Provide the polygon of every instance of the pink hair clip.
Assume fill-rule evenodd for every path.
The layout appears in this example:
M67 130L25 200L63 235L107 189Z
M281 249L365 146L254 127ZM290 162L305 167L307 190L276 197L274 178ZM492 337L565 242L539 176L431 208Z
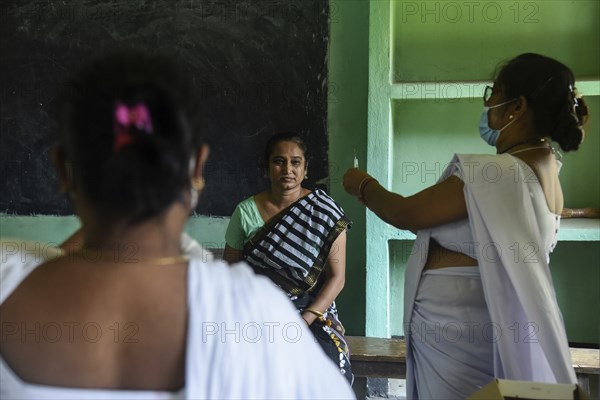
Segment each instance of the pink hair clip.
M149 134L153 133L153 128L150 113L146 105L142 103L139 103L134 106L129 107L122 102L117 102L115 106L114 117L115 143L114 141L113 151L116 152L126 145L132 142L133 138L129 130L129 126L134 126L137 130L145 132Z

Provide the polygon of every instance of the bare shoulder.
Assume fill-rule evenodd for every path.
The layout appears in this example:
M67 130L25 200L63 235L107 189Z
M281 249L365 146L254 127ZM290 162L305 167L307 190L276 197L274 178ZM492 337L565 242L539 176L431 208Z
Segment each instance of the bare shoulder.
M549 151L545 152L537 152L529 154L519 154L519 158L529 166L535 175L545 195L549 210L557 215L562 211L563 205L563 195L559 177L559 168L555 156Z
M515 156L528 165L535 174L537 178L543 186L548 183L558 179L558 168L555 156L551 151L544 151L542 152L539 151L535 152L521 153Z
M182 386L184 362L181 349L185 348L186 304L186 265L157 268L149 265L114 265L76 262L64 257L50 264L43 264L30 274L2 305L1 322L6 345L2 347L2 357L17 375L26 382L64 386L119 388L124 386L142 389L170 390ZM174 371L168 376L156 371ZM89 379L91 370L95 371L93 378ZM43 368L52 364L57 368ZM171 346L160 346L168 341Z

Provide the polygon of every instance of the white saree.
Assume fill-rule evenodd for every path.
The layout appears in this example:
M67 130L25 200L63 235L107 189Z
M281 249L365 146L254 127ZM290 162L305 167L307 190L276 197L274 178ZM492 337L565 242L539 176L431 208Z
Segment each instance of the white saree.
M510 155L489 156L485 155L456 155L443 175L442 180L454 174L462 179L472 235L475 243L483 296L489 318L487 324L492 333L482 346L491 346L488 368L496 378L557 383L575 383L576 379L562 317L557 302L549 268L549 244L556 235L541 218L559 218L549 212L544 194L534 173L524 162ZM443 376L445 372L434 370L447 367L447 363L422 359L423 353L416 356L411 349L417 337L411 333L410 325L419 320L417 298L422 297L423 273L430 237L430 229L419 232L406 271L404 313L407 344L407 398L424 398L418 392L416 358L426 362L432 373L418 379L431 379L435 376ZM446 355L459 351L463 358L478 352L473 343L452 342ZM431 315L456 314L448 302L441 308ZM448 398L454 398L452 382L439 382L440 386L449 385ZM452 372L467 377L472 370ZM457 291L453 294L458 297L464 293ZM436 386L435 381L426 384ZM454 382L459 386L464 383Z
M182 242L183 248L191 254L188 269L188 321L185 386L179 392L90 389L41 385L23 381L0 356L0 399L206 399L210 398L229 399L274 399L355 398L352 390L344 378L324 354L286 296L266 278L258 276L244 263L229 266L221 261L207 261L212 255L186 237ZM62 251L53 247L15 240L2 240L0 255L0 305L32 271L47 260L60 256ZM2 335L16 333L3 330Z

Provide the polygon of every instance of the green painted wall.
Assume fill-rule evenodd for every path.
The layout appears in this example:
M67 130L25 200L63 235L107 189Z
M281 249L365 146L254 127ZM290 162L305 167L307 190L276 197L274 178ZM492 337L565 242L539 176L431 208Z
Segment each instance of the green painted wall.
M568 341L582 343L600 343L600 311L598 305L600 305L600 242L581 242L559 241L552 255L550 264L555 288L567 331Z
M332 195L342 206L354 223L353 228L348 232L346 283L345 288L337 300L341 319L349 335L365 335L365 244L366 240L365 219L365 208L344 192L341 183L344 172L353 165L353 159L355 150L360 164L364 169L366 163L367 133L368 48L368 26L369 2L364 0L330 1L329 94L328 130L329 134L330 190Z
M568 64L578 76L597 76L600 53L600 25L598 19L600 4L597 0L557 0L445 1L429 0L413 1L393 0L393 75L395 81L468 81L489 79L498 62L520 53L535 52L552 56Z
M80 224L78 218L71 216L67 217L63 216L16 216L0 214L0 237L5 238L25 239L30 241L56 245L61 243L79 228Z
M50 244L60 244L79 228L80 224L78 218L74 216L44 216L40 215L24 216L19 216L0 214L0 237L7 238L15 238ZM201 216L195 216L190 218L186 225L185 230L188 234L194 238L206 248L220 249L224 248L224 238L228 222L228 218L207 217Z

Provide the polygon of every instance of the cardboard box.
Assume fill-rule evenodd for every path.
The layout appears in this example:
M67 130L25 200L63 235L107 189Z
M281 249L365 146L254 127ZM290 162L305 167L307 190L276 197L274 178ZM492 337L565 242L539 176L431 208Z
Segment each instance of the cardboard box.
M589 400L587 394L576 384L557 384L522 381L495 379L487 385L467 398L467 400L508 400L516 399L539 400Z

